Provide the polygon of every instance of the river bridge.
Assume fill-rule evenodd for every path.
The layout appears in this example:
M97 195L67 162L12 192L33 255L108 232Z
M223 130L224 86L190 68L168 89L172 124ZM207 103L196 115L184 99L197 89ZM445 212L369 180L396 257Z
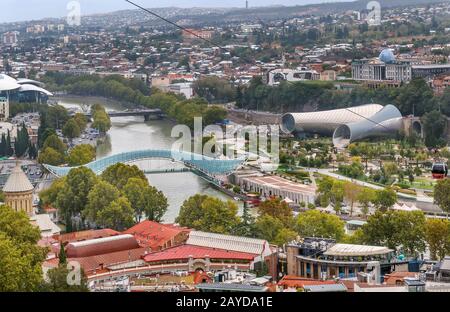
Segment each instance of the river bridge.
M143 116L145 121L149 121L151 116L154 119L161 119L165 116L161 109L135 109L137 110L115 111L108 111L107 113L111 118L116 117L138 116ZM92 119L92 114L89 112L83 112L82 114L88 118L88 119ZM71 113L72 116L76 113Z
M175 169L169 168L157 169L158 173L166 173L183 170L193 171L197 174L206 176L212 178L216 175L226 175L230 174L240 167L245 162L245 158L228 159L214 158L189 152L173 150L158 150L148 149L128 152L112 155L83 165L83 167L87 167L97 174L101 174L108 167L118 163L130 163L142 160L151 159L167 159L182 163L189 169ZM51 173L59 177L67 175L71 169L77 167L62 167L45 164L43 166Z

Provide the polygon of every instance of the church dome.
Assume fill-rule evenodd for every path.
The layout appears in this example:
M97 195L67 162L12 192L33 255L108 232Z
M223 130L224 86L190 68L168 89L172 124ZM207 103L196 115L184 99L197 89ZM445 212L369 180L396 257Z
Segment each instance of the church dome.
M33 190L34 188L33 186L26 175L22 170L18 164L17 164L8 178L3 188L3 192L8 193L12 193L29 192Z
M395 60L396 59L393 53L390 49L385 49L380 53L379 58L379 60L385 63L393 63Z

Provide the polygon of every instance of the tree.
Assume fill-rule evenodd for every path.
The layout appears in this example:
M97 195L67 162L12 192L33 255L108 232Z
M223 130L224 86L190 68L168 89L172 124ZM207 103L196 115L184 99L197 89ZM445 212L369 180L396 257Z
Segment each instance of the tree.
M67 258L64 245L61 242L60 247L60 251L58 257L59 261L59 265L66 265L67 263Z
M297 220L297 227L299 234L303 237L315 236L316 237L326 237L335 239L338 241L342 239L345 235L344 228L344 222L338 217L334 215L323 213L317 210L310 210L299 214Z
M87 286L87 279L82 269L81 272L81 281L80 285L69 285L67 282L67 278L70 272L66 265L60 265L56 268L50 269L47 273L47 277L48 281L44 282L40 288L41 291L48 292L88 292L89 290Z
M350 202L350 216L354 215L353 214L354 203L357 201L358 197L361 192L361 187L353 183L347 182L345 183L344 184L344 196L346 200Z
M80 113L76 113L73 118L73 119L77 124L81 132L82 132L86 129L87 125L87 120L86 116Z
M95 219L96 224L102 227L106 228L110 228L119 231L123 231L128 228L129 228L134 224L133 220L133 216L134 212L128 200L124 197L121 197L111 202L108 206L107 206L97 212L96 221Z
M48 147L52 148L56 151L61 154L63 154L67 151L67 147L62 141L56 134L51 134L53 135L48 136L43 145L43 149L47 148Z
M45 259L47 251L43 248L39 247L37 243L40 238L40 233L39 229L31 224L27 215L23 212L16 212L7 206L1 204L0 209L0 291L4 292L8 291L13 292L17 292L36 291L42 282L42 263Z
M51 188L55 188L57 193L56 198L52 203L59 209L59 213L71 217L81 215L88 204L88 195L90 192L98 182L97 177L93 171L85 167L79 167L70 170L68 174L63 181L63 183L59 182L55 185L54 183Z
M417 256L417 254L425 250L424 234L425 230L425 217L422 211L416 211L410 212L389 210L385 213L378 211L373 215L368 218L367 223L361 227L362 233L362 238L365 244L370 244L378 246L386 246L392 249L402 249L411 256Z
M444 179L439 181L438 181L434 188L434 201L443 211L450 212L450 179Z
M258 238L264 239L272 243L274 243L276 239L278 234L284 227L282 221L272 216L267 214L259 216L255 224L256 232Z
M393 189L389 188L385 188L385 189L377 191L376 192L374 202L373 202L376 207L382 211L386 211L392 207L397 201L397 195L395 191Z
M69 151L67 159L68 161L69 166L80 166L88 163L94 160L96 156L96 153L94 147L89 144L81 144L76 146Z
M121 163L116 164L109 167L101 174L101 178L105 181L113 185L119 189L123 189L123 188L127 183L130 178L139 178L144 180L148 180L147 179L143 171L142 171L135 165L128 165Z
M71 140L80 136L81 132L77 122L72 118L67 121L62 130L63 135L69 139Z
M238 207L231 201L224 202L217 198L203 195L195 195L184 202L180 210L179 216L177 217L176 222L183 226L190 227L197 230L223 234L230 234L236 226L240 224L240 219L237 215Z
M60 153L54 149L50 147L45 147L39 154L38 158L38 162L42 164L46 164L56 166L63 164L65 162L65 158L63 154Z
M444 138L444 133L446 126L447 122L447 118L437 110L436 110L425 113L420 120L422 121L425 140L425 145L428 147L438 147L446 145L446 142Z
M430 218L426 220L425 231L425 238L430 250L431 260L439 260L443 259L450 250L450 221L446 219L432 219Z
M161 222L163 217L167 210L168 206L167 198L165 197L163 193L152 186L148 186L144 192L144 212L147 219L152 221Z
M369 204L375 201L375 196L376 194L374 190L370 188L364 187L358 195L357 197L357 201L361 204L361 208L362 212L365 216L367 215L369 211Z
M272 198L261 203L258 208L260 215L268 215L272 217L276 218L283 222L284 226L292 226L293 220L292 210L287 203L278 198Z
M409 83L405 87L400 88L400 92L395 101L396 101L397 106L404 116L412 114L416 116L422 116L426 112L432 111L436 104L434 100L433 91L424 79L420 78L415 78Z
M91 190L88 195L88 202L86 207L83 211L83 216L87 218L91 222L95 223L98 219L98 213L103 210L107 208L113 201L117 200L120 196L119 190L114 186L104 181L100 180Z

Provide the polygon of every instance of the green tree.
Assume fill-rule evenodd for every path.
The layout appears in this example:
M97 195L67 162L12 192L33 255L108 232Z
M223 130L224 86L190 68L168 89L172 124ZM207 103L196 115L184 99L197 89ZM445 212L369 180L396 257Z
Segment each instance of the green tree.
M69 139L71 140L80 136L81 132L77 122L72 118L67 121L62 130L63 135Z
M39 153L38 160L39 163L57 166L62 164L65 162L65 158L63 154L60 153L54 149L50 147L46 147Z
M294 222L292 210L287 203L278 198L273 198L265 201L260 204L258 208L260 215L268 215L282 221L285 226L292 226Z
M102 227L106 228L110 228L119 231L123 231L130 227L134 224L133 220L133 216L134 212L128 200L124 197L121 197L111 202L108 206L107 206L97 212L96 221L95 219L96 224Z
M425 238L430 250L431 260L440 260L444 258L450 250L450 221L446 219L432 219L430 218L426 220L425 231Z
M425 250L424 234L425 232L425 217L422 211L416 211L410 212L389 210L385 213L378 211L373 215L368 218L367 223L362 226L362 237L365 244L370 244L378 246L386 246L392 249L402 249L411 256L417 256L417 254Z
M96 153L94 147L89 144L81 144L76 146L69 151L67 159L69 166L78 166L86 164L94 160L96 156Z
M370 188L364 187L358 195L356 200L360 203L362 212L365 216L368 214L369 210L370 203L374 202L376 194L374 190Z
M109 167L101 174L101 178L105 181L113 185L119 189L123 189L123 188L127 183L130 178L139 178L145 180L147 180L145 175L143 171L139 169L136 165L128 165L121 163L116 164Z
M53 135L48 136L43 145L43 149L49 147L53 149L58 152L58 153L63 154L67 151L67 147L62 141L56 134L51 134Z
M405 87L400 88L400 92L395 101L396 101L397 106L402 113L402 115L408 115L413 114L416 116L422 116L426 112L432 111L435 107L436 103L435 103L433 91L424 79L420 78L415 78L409 83Z
M439 181L438 181L434 188L434 201L443 211L450 212L450 179L444 179Z
M190 227L202 231L225 234L229 234L240 224L240 219L237 215L238 207L231 201L224 202L217 198L213 197L196 195L194 198L190 198L184 202L180 210L179 216L177 217L176 222L183 226ZM195 218L192 216L198 216Z
M334 215L323 213L317 210L309 210L299 214L297 220L297 227L299 234L303 237L315 236L316 237L326 237L335 239L339 241L344 238L345 231L344 230L344 222L338 217Z
M438 147L446 145L446 142L444 138L444 134L446 127L447 122L447 118L437 110L436 110L425 113L420 120L422 121L425 140L425 145L428 147Z
M36 291L42 282L42 263L45 259L47 251L43 248L39 247L37 243L40 238L40 233L39 229L31 224L27 215L23 212L16 212L7 206L1 204L0 209L0 291L4 292L8 291L13 292L17 292Z
M283 222L276 218L267 214L264 214L257 218L255 225L257 236L262 239L264 239L274 244L278 234L284 227Z
M81 132L85 130L87 126L88 121L87 120L86 116L80 113L76 113L73 118L77 124Z
M60 265L56 268L50 269L47 273L47 277L48 281L44 282L40 288L41 291L48 292L88 292L89 290L87 286L87 279L83 271L81 272L82 276L81 277L81 281L80 285L69 285L67 282L67 278L70 272L66 265Z
M88 202L86 207L83 211L83 216L87 218L88 221L95 223L98 219L98 213L103 210L110 206L111 203L116 200L120 197L120 193L118 189L114 186L104 181L100 180L91 190L88 195Z
M385 188L385 189L377 191L376 192L374 202L373 202L376 207L382 211L386 211L392 207L397 201L397 195L395 191L393 189L389 188Z

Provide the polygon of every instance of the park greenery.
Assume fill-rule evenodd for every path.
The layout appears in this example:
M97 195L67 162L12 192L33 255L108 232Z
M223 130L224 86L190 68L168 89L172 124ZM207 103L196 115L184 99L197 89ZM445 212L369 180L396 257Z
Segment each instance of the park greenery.
M27 156L31 159L35 159L37 156L37 149L35 145L31 142L28 131L26 126L23 122L22 124L17 130L17 136L15 140L14 144L12 144L9 128L6 133L2 133L0 140L0 157L10 157L14 155L19 158Z
M58 209L60 215L66 225L66 231L70 232L87 228L110 228L122 231L141 221L143 217L149 220L160 222L168 206L167 199L161 192L149 184L143 172L136 167L119 163L107 168L99 177L89 169L84 167L73 168L68 175L55 181L50 188L40 193L43 205L50 205Z

